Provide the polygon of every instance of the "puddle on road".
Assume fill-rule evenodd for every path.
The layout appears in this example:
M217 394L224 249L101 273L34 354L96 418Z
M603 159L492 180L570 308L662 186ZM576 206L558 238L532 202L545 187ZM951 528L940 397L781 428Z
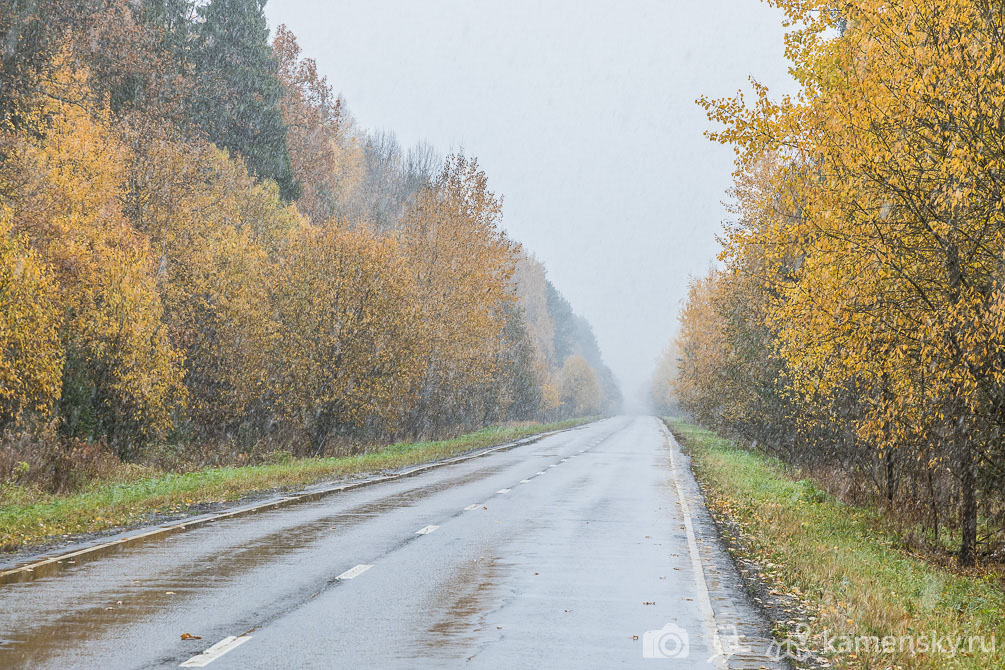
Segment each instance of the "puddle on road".
M0 668L37 667L57 655L85 643L98 641L131 624L151 620L162 609L176 606L195 596L214 590L224 590L231 580L266 564L276 562L322 540L358 526L379 515L411 506L444 490L491 476L508 466L500 465L482 468L466 475L398 493L336 513L322 516L298 526L283 528L232 547L220 547L213 559L188 564L148 577L130 580L123 575L121 589L101 591L88 598L88 602L68 612L38 611L38 620L29 627L14 631L0 629ZM16 602L30 603L32 588L57 588L72 589L73 571L79 564L53 563L52 573L44 579L2 586L4 598ZM141 544L116 548L124 561L130 553L148 551L152 545ZM269 619L265 612L255 612L260 618ZM272 510L271 514L281 514L287 510ZM73 595L67 593L68 608ZM212 532L219 532L222 528L215 526ZM192 532L209 528L204 526Z
M493 616L503 611L516 596L513 586L514 564L499 557L499 553L522 555L526 553L525 548L518 544L502 550L486 548L486 553L476 559L467 561L446 581L439 585L439 596L430 603L428 610L420 615L423 620L435 622L427 628L426 635L411 648L409 658L432 658L442 662L463 660L467 663L490 644L503 638L506 631L497 628ZM538 531L549 527L550 517L535 517L522 520L521 538L533 537Z
M429 614L436 622L427 629L427 634L417 645L415 658L431 657L445 659L457 659L462 656L469 659L482 647L490 641L498 639L502 634L486 621L487 613L495 609L490 604L497 598L496 585L502 576L503 570L496 557L485 556L470 561L447 582L442 585L440 598L433 602Z

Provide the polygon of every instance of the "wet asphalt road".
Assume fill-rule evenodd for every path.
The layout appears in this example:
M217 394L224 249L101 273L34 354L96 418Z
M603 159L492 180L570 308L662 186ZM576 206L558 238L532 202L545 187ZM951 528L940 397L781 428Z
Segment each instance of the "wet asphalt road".
M0 668L170 668L185 664L221 669L278 668L606 668L610 667L783 668L769 658L765 624L748 602L730 561L719 545L683 455L655 417L615 417L508 450L303 503L211 523L159 539L126 546L107 556L64 564L29 581L0 585ZM183 632L202 639L181 640Z

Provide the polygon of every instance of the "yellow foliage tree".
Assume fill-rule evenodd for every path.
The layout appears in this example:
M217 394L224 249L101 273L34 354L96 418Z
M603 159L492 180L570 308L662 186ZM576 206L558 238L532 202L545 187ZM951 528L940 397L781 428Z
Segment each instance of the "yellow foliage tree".
M783 213L767 226L738 231L732 245L764 248L777 294L767 317L777 330L794 389L805 397L834 396L852 387L864 400L858 432L887 462L916 438L916 427L925 423L938 433L959 490L960 560L973 563L977 539L978 465L993 462L1002 423L996 418L1003 403L1002 343L1005 338L1005 288L1001 281L1001 250L1005 244L1005 218L1001 176L1005 171L1001 110L1005 104L1005 51L989 47L1005 38L998 7L982 0L889 1L865 0L843 3L838 12L825 3L779 0L794 29L787 36L786 50L803 90L797 98L771 102L764 87L755 86L756 102L749 108L741 97L715 102L703 100L712 117L728 126L712 137L736 145L741 175L770 154L781 158L772 193ZM926 459L935 468L944 460Z
M11 236L7 205L0 205L0 430L17 422L24 411L47 415L59 397L63 365L63 349L59 336L61 316L55 286L51 275L34 254L22 241Z
M278 320L270 357L271 387L283 417L309 436L315 451L320 451L329 437L347 430L376 424L391 429L398 423L420 376L421 332L414 283L396 239L375 235L363 228L354 229L331 222L323 227L301 229L271 281L272 305Z
M659 357L650 382L649 391L649 398L650 404L654 411L661 415L668 415L675 416L679 414L680 408L679 394L676 388L679 375L680 339L674 338L666 347Z
M487 188L487 179L475 160L451 155L436 182L420 192L415 203L405 215L398 235L418 292L417 305L423 316L424 369L410 428L419 434L439 426L461 426L480 413L472 408L496 371L495 345L506 323L505 307L515 300L511 280L519 249L500 229L501 203Z
M725 377L725 356L728 348L724 321L715 306L718 273L713 271L703 278L693 279L690 284L687 300L680 317L680 331L675 344L682 362L673 388L680 398L684 408L705 423L719 426L724 412L723 405L731 401Z
M535 348L546 364L556 367L554 342L555 338L555 325L548 310L546 269L544 265L531 254L521 253L515 266L514 279L519 305L523 309L527 323L527 329Z
M61 66L51 96L43 109L36 139L17 138L2 168L17 175L5 175L0 181L14 188L5 212L12 233L23 237L52 274L61 313L61 339L66 356L61 393L62 417L68 432L89 435L106 435L126 450L133 441L161 434L171 425L171 410L184 400L179 359L161 322L162 309L145 238L133 230L121 209L129 153L116 134L105 109L88 110L73 102L88 99L84 73Z
M291 234L302 224L302 218L281 200L274 182L257 182L240 160L208 144L181 144L167 135L138 141L131 170L132 188L129 213L137 228L148 236L172 339L185 354L186 385L189 390L191 415L202 432L232 431L259 402L266 387L265 355L274 329L267 286L271 266L284 253Z
M585 359L577 354L567 357L559 374L561 399L568 415L573 416L585 416L598 414L603 410L604 400L602 388L595 372Z

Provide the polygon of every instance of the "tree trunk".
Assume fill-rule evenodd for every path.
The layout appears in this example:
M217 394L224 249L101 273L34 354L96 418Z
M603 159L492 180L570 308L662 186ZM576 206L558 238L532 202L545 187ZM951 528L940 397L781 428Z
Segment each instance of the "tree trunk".
M959 465L961 486L960 497L960 507L961 541L958 559L961 566L974 566L976 555L977 523L976 472L976 464L971 441L969 435L965 435L959 450Z
M895 496L896 486L894 460L894 453L892 449L887 449L885 456L886 456L886 490L888 502L892 503Z
M931 466L928 469L928 483L930 498L930 502L932 517L934 544L938 549L939 541L939 520L937 498L934 480L934 476Z

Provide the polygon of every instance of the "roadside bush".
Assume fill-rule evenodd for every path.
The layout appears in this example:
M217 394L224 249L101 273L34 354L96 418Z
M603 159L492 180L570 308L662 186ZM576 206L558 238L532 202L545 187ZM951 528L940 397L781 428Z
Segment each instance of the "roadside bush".
M3 488L18 486L36 489L52 493L70 493L78 491L92 481L111 478L122 467L122 463L111 448L105 442L92 442L60 436L48 429L38 434L6 432L0 436L0 482Z

